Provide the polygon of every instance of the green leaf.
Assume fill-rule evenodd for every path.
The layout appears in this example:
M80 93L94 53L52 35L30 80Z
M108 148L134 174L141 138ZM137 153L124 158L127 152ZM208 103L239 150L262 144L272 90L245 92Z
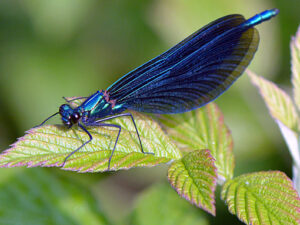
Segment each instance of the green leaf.
M300 109L300 25L299 27L295 37L293 37L290 46L291 46L292 62L292 81L294 89L293 91L294 93L294 100L298 108L299 111Z
M277 87L277 85L263 78L256 75L252 72L248 70L247 72L250 77L252 82L259 90L268 108L271 115L274 119L282 122L286 126L296 132L299 130L299 122L297 113L293 103L291 99L284 91Z
M28 167L41 166L61 166L66 156L84 143L88 138L87 134L77 127L68 129L61 125L47 125L29 130L26 135L21 138L9 149L0 155L0 166L5 167L28 166ZM122 129L118 143L111 162L111 170L128 169L132 167L151 166L168 162L173 159L177 159L181 157L180 151L177 148L164 133L156 122L143 114L133 113L143 146L145 152L152 152L154 155L142 153L135 129L130 117L121 117L110 121L111 123L121 125ZM118 129L103 127L88 127L88 131L92 134L93 138L92 142L70 157L63 168L64 169L83 172L95 172L108 170L108 160L111 154L118 133Z
M234 157L232 151L233 143L230 131L224 123L224 119L222 114L218 107L213 102L203 107L193 111L181 114L163 115L159 117L159 119L167 133L182 151L187 152L193 151L197 149L209 149L215 161L215 165L218 171L218 177L221 182L226 179L230 179L233 175L234 163Z
M300 200L298 194L293 188L292 182L284 173L277 171L270 171L268 172L260 172L242 175L232 180L227 181L222 188L222 197L225 201L231 213L237 215L239 219L247 224L256 225L279 224L300 224Z
M56 176L43 168L27 169L6 169L2 168L0 176L0 197L1 201L0 208L0 224L11 225L19 224L26 225L48 225L57 224L61 225L80 224L84 225L89 224L93 225L108 224L108 222L99 210L97 204L94 199L90 194L87 189L63 177Z
M179 195L183 197L190 202L195 205L214 215L215 215L215 191L217 180L217 173L216 168L214 164L214 159L211 155L209 150L196 150L196 151L186 154L183 158L172 163L168 170L168 179L172 187L176 190Z
M179 197L174 190L164 183L153 186L144 192L138 197L134 211L132 216L132 220L130 224L135 225L152 225L156 224L171 225L207 225L209 224L205 216L205 214L184 200Z

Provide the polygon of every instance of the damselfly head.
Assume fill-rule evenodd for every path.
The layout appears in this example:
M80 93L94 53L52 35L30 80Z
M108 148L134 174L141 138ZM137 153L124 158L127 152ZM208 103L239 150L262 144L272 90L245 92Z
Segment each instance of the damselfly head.
M71 106L67 104L62 104L59 109L59 113L61 116L61 117L63 124L69 128L73 126L71 125L77 124L78 122L81 118L81 114L75 109L71 108Z
M68 104L64 104L62 105L61 105L59 109L59 113L61 116L61 117L63 124L69 128L74 124L72 121L72 115L74 111Z

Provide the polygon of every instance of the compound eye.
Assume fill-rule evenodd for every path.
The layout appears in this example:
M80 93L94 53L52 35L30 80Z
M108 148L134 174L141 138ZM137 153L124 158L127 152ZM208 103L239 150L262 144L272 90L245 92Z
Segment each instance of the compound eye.
M72 123L77 123L80 118L80 114L77 112L76 112L72 114L71 117Z
M67 113L71 108L69 105L65 104L64 104L60 106L59 109L59 113L63 116L65 116Z

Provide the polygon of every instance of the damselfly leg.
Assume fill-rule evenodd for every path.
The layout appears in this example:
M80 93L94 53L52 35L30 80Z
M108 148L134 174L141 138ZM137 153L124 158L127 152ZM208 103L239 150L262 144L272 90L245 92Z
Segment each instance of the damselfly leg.
M69 100L65 97L62 98L67 102L70 103L76 100L85 99L89 98L87 97L79 97Z
M68 159L70 157L75 153L85 146L87 144L92 141L93 137L92 136L88 131L82 124L78 123L78 125L81 129L87 133L90 139L83 144L78 148L70 153L65 159L62 165L62 167L64 167L66 162Z
M116 118L126 116L130 116L135 127L136 132L138 137L141 149L141 152L144 154L153 154L154 156L154 153L146 152L144 152L142 144L138 130L134 119L131 113L122 113L124 114L120 114L108 117L92 122L85 122L84 124L85 126L110 127L114 127L119 129L117 137L111 154L108 161L108 170L110 170L110 164L115 150L118 142L121 131L121 126L116 124L110 124L102 123L102 122ZM93 138L91 134L88 131L82 124L78 123L78 126L83 130L89 135L90 139L87 141L82 145L80 147L73 151L66 157L62 166L64 166L69 157L70 157L91 141Z
M139 141L141 149L141 152L144 154L150 154L154 155L154 153L150 152L145 152L143 149L142 143L140 137L135 121L131 113L124 113L120 114L108 117L98 120L94 122L89 123L85 123L86 126L109 126L119 128L118 136L117 136L114 147L108 162L108 171L110 168L110 163L119 139L119 136L121 132L121 126L119 125L114 124L110 124L102 123L102 122L116 118L126 116L130 116L134 125Z
M108 127L114 127L119 129L117 137L111 154L108 161L108 171L110 170L110 166L111 160L118 142L121 131L121 127L120 125L112 124L108 124L102 123L95 121L97 122L93 122L85 124L86 126L90 126L105 127L105 126ZM73 154L81 148L83 147L83 145L78 149L77 148L74 152L70 153Z
M104 118L96 121L97 122L102 122L116 118L126 116L130 116L135 128L139 141L141 148L141 152L145 154L153 154L154 156L154 153L148 152L144 152L142 143L140 137L135 121L132 114L130 113L121 113L123 114L119 114Z

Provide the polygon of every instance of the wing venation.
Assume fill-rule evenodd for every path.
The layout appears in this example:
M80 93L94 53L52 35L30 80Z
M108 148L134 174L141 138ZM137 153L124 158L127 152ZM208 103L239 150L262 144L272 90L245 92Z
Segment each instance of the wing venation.
M193 34L169 50L145 64L127 74L112 85L108 90L112 99L116 99L118 104L124 104L127 108L142 112L157 113L178 113L188 111L202 106L213 100L227 89L241 75L252 59L258 47L259 37L257 30L252 27L247 27L240 25L246 20L240 15L230 15L219 19L209 24Z

